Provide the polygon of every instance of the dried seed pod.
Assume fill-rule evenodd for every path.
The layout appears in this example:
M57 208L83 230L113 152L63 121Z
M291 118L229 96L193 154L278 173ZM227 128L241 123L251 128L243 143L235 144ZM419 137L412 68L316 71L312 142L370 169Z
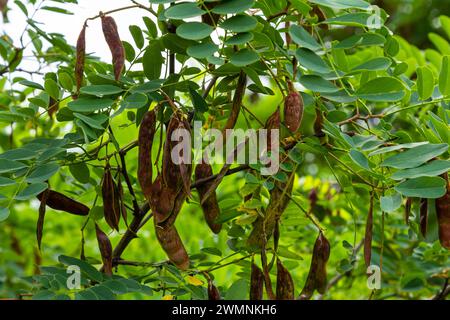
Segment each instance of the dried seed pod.
M375 195L371 194L369 209L368 215L367 217L365 234L364 243L364 256L366 267L369 267L371 263L372 240L373 236L373 208L374 196Z
M285 124L288 129L292 132L296 132L299 128L302 122L304 105L302 96L294 89L292 83L289 81L288 83L290 88L288 96L286 96L284 104L284 114Z
M59 101L56 100L51 97L50 96L49 102L48 113L51 118L53 118L54 114L59 110Z
M409 218L411 211L412 202L412 198L410 197L408 197L405 204L405 223L408 224L409 222Z
M76 50L75 76L75 77L77 89L77 93L78 93L82 85L84 72L85 56L86 52L86 45L85 36L87 24L85 23L80 33L77 41Z
M103 269L106 275L112 276L112 268L113 270L112 261L112 246L110 241L107 235L99 228L97 224L95 224L96 234L97 239L103 263Z
M46 205L55 210L64 211L71 214L82 216L87 216L90 210L87 206L68 197L58 192L49 189ZM36 196L42 203L44 193L45 191Z
M428 199L424 198L423 197L420 201L420 229L421 233L425 238L427 235L428 213Z
M155 229L157 238L161 246L166 253L172 263L180 269L184 270L188 269L190 263L188 255L180 237L174 225L167 226L167 225L162 226L155 223Z
M152 158L151 156L153 141L156 129L156 115L154 110L146 112L140 125L138 140L139 149L138 154L138 179L142 190L148 202L151 198L152 178L153 178L152 171Z
M173 212L177 195L176 191L172 190L168 187L164 186L161 175L158 175L151 188L151 196L149 204L152 209L154 216L154 218L157 223L161 223L167 220Z
M114 71L115 79L117 81L119 80L124 67L125 61L125 51L121 40L119 35L117 26L114 19L110 16L101 15L102 24L102 28L105 39L110 49L112 55Z
M36 232L38 247L40 251L41 248L41 241L42 239L44 222L46 210L46 204L48 199L49 193L49 188L41 193L42 194L41 201L39 208L39 214L37 222Z
M260 268L256 266L256 264L252 262L251 267L251 273L250 294L250 300L261 300L263 299L264 277L263 273Z
M295 292L294 287L294 283L291 275L287 269L283 265L279 258L277 260L277 276L276 299L279 300L293 300Z
M450 184L447 173L441 176L447 181L447 193L443 197L436 199L436 204L435 202L437 216L438 220L439 230L439 237L441 245L446 249L450 249Z
M102 191L103 200L104 214L105 219L108 224L112 229L119 230L120 212L120 204L119 200L117 187L113 179L110 166L107 163L105 170L103 178Z
M323 116L321 110L318 108L316 108L316 118L314 124L314 132L316 137L324 137L325 135L325 133L323 131Z
M314 246L312 258L310 268L306 282L304 287L300 295L299 300L307 300L311 298L315 290L324 295L327 286L327 282L326 265L328 261L330 254L330 246L329 242L323 234L324 233L320 232Z
M219 291L217 287L214 285L212 280L210 278L208 281L208 299L211 300L221 300L221 296Z
M216 192L215 191L202 203L202 210L206 221L208 225L213 232L217 234L221 231L222 225L214 222L218 217L220 213L220 209L218 204ZM196 166L195 172L195 176L196 180L207 178L213 175L212 168L208 163L202 162ZM198 186L197 189L201 200L210 187L211 183L205 183Z

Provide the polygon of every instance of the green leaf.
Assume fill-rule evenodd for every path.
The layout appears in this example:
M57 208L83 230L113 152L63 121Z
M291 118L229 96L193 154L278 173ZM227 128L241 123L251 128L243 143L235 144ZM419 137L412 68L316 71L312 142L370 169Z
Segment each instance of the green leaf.
M305 88L310 90L314 92L325 93L329 93L336 92L339 90L335 85L330 82L319 76L313 75L302 75L299 81Z
M31 81L27 80L23 80L19 82L22 85L36 89L43 90L43 91L45 90L43 86L38 83Z
M156 79L158 80L154 80L147 82L146 82L133 88L130 92L148 93L156 91L161 87L164 82L164 80L160 79Z
M84 184L89 182L90 176L90 172L88 166L84 163L76 163L78 164L73 164L69 166L69 169L73 177L78 181Z
M159 79L164 61L159 47L156 43L152 42L147 48L143 56L142 61L145 76L150 80Z
M299 63L304 67L309 70L320 73L328 73L331 71L328 65L323 61L321 57L316 54L312 51L308 49L304 48L301 48L296 51L295 55Z
M35 158L37 154L34 150L26 149L28 148L22 147L24 148L12 149L7 151L2 154L0 154L0 159L17 160L29 160Z
M252 30L255 29L255 28L257 24L257 20L253 17L246 15L238 15L230 18L221 23L220 26L223 29L234 32L247 32Z
M369 156L373 156L390 152L402 149L409 149L424 145L430 143L427 141L424 142L410 143L387 147L381 148L370 153Z
M0 222L4 221L9 217L10 213L10 212L9 208L0 208Z
M56 100L60 99L59 98L60 93L59 88L56 82L52 79L49 78L45 80L44 87L47 94L48 92L49 96L50 96Z
M413 148L401 153L392 156L388 158L381 163L381 166L391 167L401 169L413 168L417 167L434 158L440 155L448 150L448 144L426 144Z
M248 294L249 288L247 280L243 279L239 279L230 286L225 295L225 300L244 300L248 298Z
M209 36L213 30L213 27L210 26L204 23L198 22L188 22L179 26L176 30L176 34L182 38L190 40L200 40L205 38Z
M113 100L109 99L99 99L85 98L81 98L76 100L75 100L68 103L68 108L73 111L76 112L82 112L89 113L103 109L110 108L113 104Z
M357 27L366 27L372 15L371 13L356 12L358 13L350 13L341 15L325 20L323 23L327 24L336 25L350 26Z
M189 90L191 98L191 100L196 111L202 113L206 112L209 110L208 105L201 95L196 91L191 88Z
M98 282L102 282L103 280L103 275L96 268L84 261L71 257L63 255L58 256L58 261L63 264L67 266L73 265L77 265L83 273L84 273L92 280L94 280Z
M350 157L353 161L354 162L362 168L370 171L369 161L368 160L365 155L357 150L353 149L351 149L349 155Z
M363 63L352 69L352 72L357 71L377 71L384 70L388 69L391 65L391 60L387 58L383 57L379 57L381 58L376 58Z
M293 41L297 44L302 47L304 47L313 51L317 51L322 50L322 48L319 44L303 27L296 25L292 25L289 32L291 36Z
M429 99L432 95L434 91L434 82L435 82L433 73L430 68L426 66L422 66L417 68L417 88L419 96L421 100L425 100Z
M407 180L397 185L394 189L398 192L407 197L413 197L433 199L439 198L443 196L446 192L446 186L447 182L443 179L439 177L420 177Z
M242 45L247 43L251 41L254 37L253 33L247 32L243 32L245 33L239 33L227 39L224 43L226 45Z
M382 196L380 199L380 206L382 211L389 213L396 211L397 209L401 207L402 203L402 198L400 194L396 193L395 194L388 196Z
M32 183L43 182L49 179L50 178L59 171L60 167L58 164L54 163L47 163L36 167L26 179L27 182Z
M400 100L406 95L405 88L402 82L396 78L390 77L380 77L366 83L357 90L356 94L361 98L369 101L382 102L392 102Z
M442 95L446 96L450 96L450 56L444 56L442 60L442 64L440 73L439 82L439 88Z
M27 167L28 166L20 162L6 159L0 159L0 173L10 173L15 172L19 170Z
M59 82L63 88L70 92L73 90L73 84L74 86L71 76L67 73L63 72L59 74L58 78Z
M106 119L102 117L99 120L98 117L103 115L92 115L88 116L78 113L74 113L74 116L82 121L90 127L95 129L104 130L106 129L101 125L107 120L107 116Z
M253 6L255 1L253 0L226 0L228 1L223 1L212 9L212 12L218 14L224 15L229 14L234 14L243 12L249 9Z
M209 42L205 43L199 44L192 46L190 46L187 50L187 54L190 56L195 58L200 59L206 58L213 55L218 50L218 46L213 43Z
M15 199L20 200L27 200L33 198L48 188L48 187L47 183L43 183L42 182L38 183L34 183L29 185L16 196Z
M142 31L140 27L135 25L130 25L129 28L131 34L136 45L139 49L142 49L144 46L145 41L143 35Z
M241 67L249 65L256 62L260 59L259 55L254 51L249 49L243 49L231 55L230 60L231 63L236 66Z
M397 180L401 180L407 178L412 179L410 178L415 178L425 176L438 176L450 170L450 160L435 160L419 167L396 171L391 177L392 179Z
M124 91L123 89L116 86L110 85L93 85L89 86L81 87L80 92L84 94L97 96L100 97L111 95L114 95L120 93Z
M17 183L16 182L15 180L0 176L0 187L13 185Z
M121 102L121 105L128 109L137 109L146 106L148 103L148 99L147 95L139 92L136 92L129 95Z
M353 8L366 10L369 9L370 4L367 2L363 0L309 0L309 2L314 3L334 9L349 9Z
M176 5L170 7L165 11L164 16L169 19L177 19L181 20L184 19L191 18L203 15L205 11L199 8L196 3L184 3Z

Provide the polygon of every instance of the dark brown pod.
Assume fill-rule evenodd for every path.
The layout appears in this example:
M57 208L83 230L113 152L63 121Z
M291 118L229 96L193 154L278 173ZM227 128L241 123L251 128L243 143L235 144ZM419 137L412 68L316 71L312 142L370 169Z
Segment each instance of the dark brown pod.
M182 270L188 269L190 263L188 255L180 237L174 225L166 226L162 226L155 223L155 229L158 241L163 249L166 253L172 263L178 268Z
M424 198L423 197L420 201L420 230L423 237L426 237L427 233L428 215L428 199Z
M373 198L373 194L371 194L371 196L368 215L367 217L365 233L364 242L364 256L366 267L369 267L371 263L372 241L373 235L373 203L374 199Z
M251 268L251 273L250 294L250 300L262 300L263 298L264 281L264 277L263 273L260 268L255 265L257 264L252 263Z
M76 85L77 89L77 93L78 93L82 85L84 72L85 58L86 52L86 46L85 35L87 24L85 23L80 33L77 41L76 50L75 74Z
M119 80L124 67L125 61L125 51L121 40L119 35L117 26L114 19L110 16L101 15L102 24L102 28L105 39L110 49L112 56L114 70L115 80L117 81Z
M221 231L222 225L215 222L220 214L220 210L215 190L203 203L201 206L206 221L209 227L213 232L217 234ZM198 164L195 170L195 176L196 180L207 178L213 175L212 166L202 161L202 163ZM205 183L198 186L197 189L201 200L210 187L211 183Z
M219 291L217 287L214 285L212 280L210 278L208 281L208 299L211 300L221 300L221 296Z
M50 96L49 102L48 113L51 118L53 118L53 117L59 109L59 101L56 100L51 97Z
M41 199L40 200L41 202L39 208L39 214L37 222L36 232L38 247L40 251L41 248L41 244L43 232L44 222L46 210L46 204L48 199L49 193L49 188L41 193L42 195Z
M102 260L103 262L103 269L106 275L112 276L112 268L113 270L112 261L112 246L110 241L107 235L99 228L97 224L95 224L96 231L96 235Z
M436 199L436 204L435 202L437 216L438 220L439 230L439 237L441 245L446 249L450 249L450 184L447 173L441 176L447 181L447 193L443 197Z
M294 283L291 275L287 269L283 265L279 258L277 260L277 276L276 299L279 300L293 300L295 294L294 287Z
M120 212L120 204L119 200L117 187L114 181L112 176L111 171L109 164L105 168L104 177L103 175L102 191L104 212L104 216L107 223L112 229L119 230Z
M405 207L405 223L408 224L409 222L409 217L411 212L412 202L412 198L410 197L409 196L406 200Z
M142 190L148 202L151 198L152 180L153 177L152 172L152 166L153 166L151 153L152 149L153 141L156 129L156 115L154 109L146 113L140 125L138 140L139 149L138 152L138 179Z
M82 216L87 216L90 210L87 206L68 197L58 192L49 189L48 193L48 197L46 203L46 205L55 210L64 211L71 214ZM36 196L41 202L43 199L43 195L45 191Z
M303 116L303 108L304 110L303 100L302 96L296 91L292 88L290 88L290 93L286 96L284 106L284 114L285 124L288 129L292 132L296 132L299 128L301 124Z

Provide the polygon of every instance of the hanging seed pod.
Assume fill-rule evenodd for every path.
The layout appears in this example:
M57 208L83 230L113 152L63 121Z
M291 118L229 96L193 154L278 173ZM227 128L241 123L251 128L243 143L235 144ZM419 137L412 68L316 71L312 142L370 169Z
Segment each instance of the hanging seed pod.
M302 122L304 105L302 96L295 90L291 82L288 82L289 88L289 93L287 97L286 95L284 106L284 114L285 124L288 129L292 132L296 132L299 128Z
M212 280L210 278L208 281L208 299L211 300L221 300L221 296L219 291L217 287L214 285Z
M104 211L104 215L105 219L108 224L112 229L119 230L120 212L120 206L117 187L114 181L112 176L111 171L109 164L106 164L105 170L103 178L102 191Z
M218 204L216 192L215 191L202 203L202 210L206 221L209 227L213 232L217 234L221 231L222 225L214 222L218 217L220 213L220 209ZM196 180L207 178L213 175L212 169L211 165L208 164L202 161L203 162L196 166L195 172L195 176ZM198 186L197 189L201 200L212 184L209 183L205 183Z
M42 194L41 201L39 208L39 215L38 217L36 230L37 242L39 250L41 249L41 243L42 239L44 222L46 210L46 204L48 200L49 193L49 189L46 190L40 194Z
M191 185L192 167L190 155L189 155L186 160L188 161L182 161L179 166L180 173L183 185L184 192L187 196L191 197L191 191L190 193ZM177 128L182 130L189 135L189 137L185 136L184 135L183 139L191 139L191 132L189 123L185 120L184 120L180 122L180 126ZM181 154L181 159L184 159L187 155ZM191 152L190 145L189 143L188 153L189 152ZM184 149L183 152L185 151Z
M405 204L405 223L408 224L409 222L409 218L411 211L412 202L412 198L410 197L408 197Z
M264 277L263 273L259 267L254 263L252 262L251 269L251 273L250 294L250 300L261 300L263 299Z
M366 223L366 226L364 242L364 256L366 267L369 267L371 263L372 242L373 234L373 208L374 196L372 192L370 200L369 210Z
M424 198L423 197L420 201L420 230L423 237L426 237L427 235L428 214L428 199Z
M186 250L178 233L174 225L168 226L162 226L155 223L155 229L157 238L161 246L166 253L172 263L178 268L182 270L188 269L190 262Z
M283 265L279 258L277 260L277 276L276 299L279 300L293 300L295 292L294 287L294 283L291 275L287 269Z
M315 290L322 294L326 293L327 282L326 265L328 261L330 254L330 245L328 241L325 237L321 231L316 241L314 247L310 268L305 285L300 295L299 300L309 300L313 295Z
M55 210L64 211L71 214L82 216L87 216L90 210L87 206L72 199L58 192L52 190L48 190L48 194L47 198L46 205ZM45 190L44 192L40 193L37 197L42 203Z
M163 185L161 175L158 175L151 188L151 197L149 203L154 215L154 218L157 223L161 223L167 220L173 211L177 194L176 192Z
M447 173L441 176L447 181L447 193L443 197L436 199L436 204L435 202L437 216L438 220L439 230L439 237L441 245L446 249L450 249L450 184Z
M125 59L125 51L121 40L119 35L117 26L114 19L110 16L101 15L102 24L102 28L105 39L110 49L112 55L114 71L115 79L117 81L119 80L124 67Z
M316 108L316 118L314 124L314 130L315 136L320 138L325 136L325 134L323 131L323 116L321 111L320 108Z
M50 96L49 102L48 113L51 118L53 118L54 114L59 110L59 101L56 100L51 97Z
M142 190L148 202L151 198L152 176L152 166L153 166L151 153L152 149L153 141L156 129L156 115L154 110L152 110L147 112L144 116L140 126L138 138L138 143L139 147L138 154L138 179Z
M97 239L103 263L103 269L105 273L109 276L112 276L112 268L113 270L112 261L112 246L110 241L107 235L99 228L97 224L95 224L96 234Z
M86 51L86 45L85 36L87 24L85 23L80 33L77 41L76 50L75 76L77 91L77 95L82 85L84 72L85 57Z

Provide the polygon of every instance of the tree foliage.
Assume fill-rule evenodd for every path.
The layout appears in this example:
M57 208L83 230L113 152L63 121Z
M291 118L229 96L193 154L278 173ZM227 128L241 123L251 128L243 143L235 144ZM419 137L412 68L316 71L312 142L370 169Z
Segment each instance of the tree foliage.
M0 2L3 13L13 7L22 11L28 23L20 40L3 34L0 40L0 224L0 296L30 296L34 299L105 299L124 298L179 299L308 299L385 298L408 299L443 298L448 292L448 252L450 240L449 183L450 103L450 17L439 16L439 28L428 36L432 46L423 51L385 26L390 13L363 0L254 0L182 1L166 0L132 1L126 6L108 8L94 17L86 17L77 44L68 43L62 34L45 32L45 21L35 21L34 13L42 9L57 14L72 14L65 6L78 1L30 1ZM186 128L199 120L205 129L257 129L281 126L280 171L270 176L261 175L262 164L214 165L210 168L171 166L166 161L165 141L174 118ZM103 24L106 45L111 49L112 59L106 62L91 54L84 35L92 24ZM128 26L134 42L120 41L114 14L131 9L141 23ZM68 290L66 267L77 264L82 270L82 287L76 290ZM367 266L380 267L381 288L367 288ZM139 169L144 144L152 161ZM23 67L30 58L40 67L33 71ZM165 211L164 205L173 201L178 208ZM153 127L144 122L153 113ZM302 107L294 110L289 105Z

